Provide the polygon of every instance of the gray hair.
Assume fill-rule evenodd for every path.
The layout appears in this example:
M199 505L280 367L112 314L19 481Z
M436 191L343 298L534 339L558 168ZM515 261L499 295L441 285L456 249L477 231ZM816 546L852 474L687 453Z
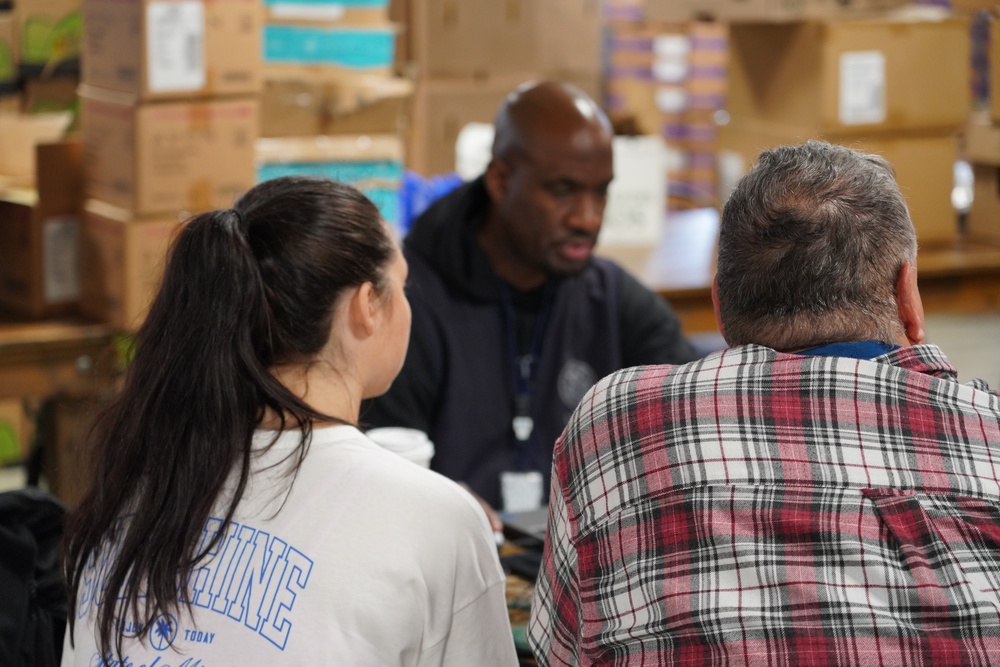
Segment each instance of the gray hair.
M802 145L778 147L761 153L755 166L740 180L722 211L717 278L720 315L725 337L730 345L756 343L780 350L794 350L827 343L867 340L894 342L904 333L897 314L895 290L897 273L905 262L916 262L916 234L890 164L882 157L823 142L810 141Z

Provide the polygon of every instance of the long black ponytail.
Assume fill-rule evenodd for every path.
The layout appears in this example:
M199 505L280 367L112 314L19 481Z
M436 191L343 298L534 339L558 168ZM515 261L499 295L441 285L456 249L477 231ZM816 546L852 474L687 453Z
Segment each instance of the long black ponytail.
M357 190L326 178L289 177L263 182L243 195L231 209L198 215L184 227L171 250L160 289L137 336L135 354L118 398L97 419L88 441L95 454L92 487L68 522L64 543L72 632L77 606L95 604L100 655L122 654L125 618L142 640L161 614L176 613L186 601L185 586L198 562L213 551L225 530L217 531L209 544L199 545L203 528L231 476L236 482L223 512L228 525L245 490L251 466L253 432L266 411L278 416L282 427L302 431L291 470L296 471L306 454L313 420L345 422L335 415L319 414L287 390L269 371L275 364L307 362L328 342L336 298L346 289L369 281L382 290L385 269L396 249L374 205ZM89 565L107 563L100 568L101 585L89 587L98 598L80 595Z

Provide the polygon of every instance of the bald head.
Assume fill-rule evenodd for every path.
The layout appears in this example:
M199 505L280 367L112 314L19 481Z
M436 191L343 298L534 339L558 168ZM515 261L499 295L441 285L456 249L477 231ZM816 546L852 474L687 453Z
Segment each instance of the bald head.
M518 153L525 154L541 142L555 142L610 141L613 132L609 121L604 113L588 95L573 85L551 81L524 83L510 93L501 104L495 118L495 135L492 154L494 158L508 158Z
M574 86L555 82L523 83L505 98L496 115L494 149L483 180L491 205L476 237L496 273L516 289L524 292L538 287L549 277L572 275L587 267L601 226L609 185L613 177L613 132L606 116L590 97Z

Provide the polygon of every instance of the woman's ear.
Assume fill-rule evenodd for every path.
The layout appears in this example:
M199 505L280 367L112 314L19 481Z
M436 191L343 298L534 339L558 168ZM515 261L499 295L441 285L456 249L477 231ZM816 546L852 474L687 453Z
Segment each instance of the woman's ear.
M366 282L352 290L348 306L348 316L350 320L351 330L359 337L368 337L374 334L376 314L379 306L379 298L371 282Z

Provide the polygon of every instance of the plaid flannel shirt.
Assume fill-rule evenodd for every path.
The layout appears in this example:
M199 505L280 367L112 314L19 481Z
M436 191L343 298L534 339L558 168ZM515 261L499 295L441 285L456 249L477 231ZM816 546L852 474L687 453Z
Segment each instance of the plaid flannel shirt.
M734 348L682 366L647 366L624 370L601 380L582 401L556 445L547 543L533 606L528 638L540 665L753 665L757 667L871 665L1000 665L1000 398L981 382L958 384L954 369L936 346L924 345L900 349L870 360L785 354L754 345Z

